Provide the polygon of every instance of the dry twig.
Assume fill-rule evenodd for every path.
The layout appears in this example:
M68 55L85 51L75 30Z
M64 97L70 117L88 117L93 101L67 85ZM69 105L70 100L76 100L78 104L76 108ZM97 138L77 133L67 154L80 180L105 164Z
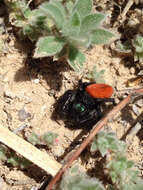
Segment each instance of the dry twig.
M101 129L114 115L120 111L130 102L132 97L135 95L142 93L143 95L143 89L137 89L139 90L135 90L123 100L116 106L105 116L95 125L93 129L90 133L88 137L84 140L80 147L73 153L71 157L59 171L51 181L45 190L52 190L53 187L61 177L62 175L65 171L67 169L71 166L74 160L76 160L81 153L88 145L93 139L94 137Z

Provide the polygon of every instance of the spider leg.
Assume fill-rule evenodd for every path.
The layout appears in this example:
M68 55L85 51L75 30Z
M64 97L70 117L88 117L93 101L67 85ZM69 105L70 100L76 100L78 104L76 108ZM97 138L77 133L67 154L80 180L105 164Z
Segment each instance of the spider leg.
M76 95L76 91L72 90L67 90L69 91L66 91L64 95L59 99L60 107L61 110L58 110L64 112L62 113L67 113L69 110L71 104L74 100Z
M96 102L101 102L99 103L106 102L112 102L115 106L116 104L114 98L96 98Z

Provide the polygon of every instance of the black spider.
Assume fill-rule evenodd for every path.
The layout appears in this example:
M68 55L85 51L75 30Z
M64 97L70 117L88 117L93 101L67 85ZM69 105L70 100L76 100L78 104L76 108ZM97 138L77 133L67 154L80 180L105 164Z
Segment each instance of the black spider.
M88 82L83 83L82 83L81 79L79 82L78 88L74 90L67 90L60 98L56 107L56 111L57 111L61 119L64 119L69 121L75 125L76 125L77 128L85 126L85 127L92 126L100 120L102 116L101 105L104 102L108 102L106 101L114 102L114 100L113 99L108 97L109 95L107 90L106 87L111 90L111 89L114 90L109 85L92 83L86 83ZM89 94L90 91L94 91L93 90L97 92L99 91L99 97L100 97L100 93L106 91L107 97L98 98L94 97ZM87 87L92 87L88 93L87 88ZM93 87L96 87L96 89L93 89ZM101 85L103 86L101 89ZM98 85L98 87L95 86ZM100 86L100 90L99 88Z

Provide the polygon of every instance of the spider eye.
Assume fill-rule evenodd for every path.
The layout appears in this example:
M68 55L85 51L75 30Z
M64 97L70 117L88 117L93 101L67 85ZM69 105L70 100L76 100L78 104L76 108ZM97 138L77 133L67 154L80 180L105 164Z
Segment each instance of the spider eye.
M75 109L79 112L84 112L85 110L85 106L79 103L74 105Z

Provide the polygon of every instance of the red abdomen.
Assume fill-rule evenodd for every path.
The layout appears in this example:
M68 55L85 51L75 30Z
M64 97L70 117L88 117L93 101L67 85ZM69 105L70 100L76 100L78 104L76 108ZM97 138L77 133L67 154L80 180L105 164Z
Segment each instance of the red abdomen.
M91 84L86 87L86 91L87 91L89 95L95 98L110 98L112 96L113 92L113 88L110 86L106 84Z

